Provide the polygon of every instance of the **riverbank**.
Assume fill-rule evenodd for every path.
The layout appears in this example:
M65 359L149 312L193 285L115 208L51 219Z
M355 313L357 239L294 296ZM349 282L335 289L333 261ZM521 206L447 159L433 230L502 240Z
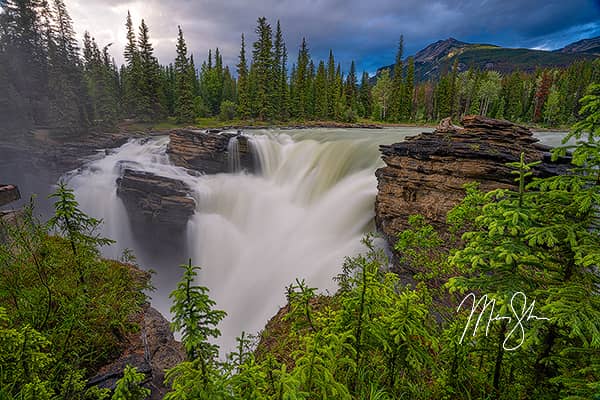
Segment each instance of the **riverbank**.
M181 124L177 123L172 119L156 122L146 122L124 121L118 124L117 129L121 132L158 132L181 128L206 129L224 129L241 130L264 129L309 129L313 128L376 129L406 127L414 127L435 128L438 123L430 122L410 122L394 123L365 119L361 119L354 123L334 121L304 121L300 120L278 121L236 120L226 121L222 121L217 118L198 118L194 124L187 123ZM565 126L548 127L532 123L523 123L521 124L534 131L568 131L571 127Z

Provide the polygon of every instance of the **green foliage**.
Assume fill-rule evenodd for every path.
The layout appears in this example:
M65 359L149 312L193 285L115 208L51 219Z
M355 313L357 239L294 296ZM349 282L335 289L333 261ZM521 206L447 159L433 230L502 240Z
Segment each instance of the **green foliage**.
M109 239L99 237L97 233L101 221L88 216L78 208L78 204L76 200L72 189L69 189L64 182L60 182L56 191L49 197L58 199L55 203L55 212L48 222L49 229L54 229L57 233L65 235L69 242L78 267L77 270L80 284L84 284L87 267L83 262L84 258L92 256L98 256L98 247L111 244L113 241Z
M179 32L177 44L177 56L174 69L176 85L175 86L175 104L174 111L177 117L177 122L193 122L195 117L194 102L194 91L195 72L187 56L187 46L185 42L181 28L179 26Z
M199 360L204 367L213 362L218 355L218 347L210 343L208 339L218 337L220 333L216 326L227 314L223 311L212 309L216 303L208 296L208 288L194 284L200 267L192 266L190 259L188 264L180 266L184 269L184 274L176 289L171 293L170 297L174 303L171 309L173 315L172 330L182 332L182 341L190 361Z
M221 103L220 107L220 111L219 118L222 121L230 121L236 118L236 111L237 107L235 103L229 100L225 100Z
M117 381L116 387L111 398L113 400L145 400L151 393L150 389L141 386L145 378L143 373L138 372L136 368L129 365L127 365L124 370L123 377Z
M69 189L62 184L54 195L57 199L56 214L48 224L41 224L34 216L33 204L24 209L14 224L0 222L5 237L0 246L0 302L3 306L0 326L0 341L4 341L0 349L0 387L6 396L17 398L106 399L106 391L86 387L85 380L88 376L84 370L92 371L120 352L126 335L134 330L130 317L139 310L146 298L142 291L148 287L148 276L129 265L101 259L97 246L106 243L95 231L99 223L81 212ZM64 234L65 238L49 235L49 226Z
M390 117L387 112L390 105L391 97L393 94L393 89L392 82L389 77L389 71L383 70L379 76L375 85L372 90L373 99L376 101L377 107L382 113L373 117L375 117L383 121Z

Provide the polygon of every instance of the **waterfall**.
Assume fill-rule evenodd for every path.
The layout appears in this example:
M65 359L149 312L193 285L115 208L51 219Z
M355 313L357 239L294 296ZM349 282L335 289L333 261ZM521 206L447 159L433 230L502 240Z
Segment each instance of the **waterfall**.
M140 239L132 237L124 206L116 195L116 180L124 166L182 180L191 188L198 208L188 223L187 236L189 254L177 255L176 260L191 257L195 265L200 265L199 283L208 287L219 308L229 313L220 326L222 336L218 341L223 350L231 350L240 331L258 332L285 302L285 288L297 278L304 278L310 286L332 292L336 289L332 278L340 272L344 257L355 255L363 250L360 240L365 233L373 229L374 204L377 182L373 171L382 165L378 145L401 141L405 136L419 133L423 128L399 128L376 131L366 130L321 129L281 131L265 130L253 132L248 138L253 155L260 164L260 174L253 175L240 170L238 161L230 156L232 173L209 175L188 174L185 169L171 165L165 153L168 138L132 141L89 164L69 178L83 209L91 215L104 220L104 234L118 241L116 246L109 249L107 255L115 256L125 247L132 248L140 258L140 265L158 271L152 280L157 288L152 300L162 313L169 313L168 293L182 274L176 265L156 265L156 260L141 253L137 244ZM235 154L237 140L231 139L228 148L230 155Z
M241 171L241 166L239 144L238 137L234 136L229 140L227 148L228 155L229 171L233 173Z

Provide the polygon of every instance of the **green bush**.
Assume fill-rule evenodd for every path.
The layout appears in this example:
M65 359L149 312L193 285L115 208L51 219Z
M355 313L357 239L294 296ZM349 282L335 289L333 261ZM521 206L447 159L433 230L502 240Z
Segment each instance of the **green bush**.
M233 120L236 116L237 109L237 105L233 102L229 100L226 100L221 103L220 107L220 111L219 118L222 121L228 121Z

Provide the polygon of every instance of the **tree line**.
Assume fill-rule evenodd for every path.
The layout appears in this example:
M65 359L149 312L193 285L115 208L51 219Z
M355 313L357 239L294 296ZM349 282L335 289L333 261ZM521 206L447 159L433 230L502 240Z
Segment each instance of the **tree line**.
M247 44L243 33L235 72L224 64L220 49L209 50L207 59L198 67L187 46L182 29L178 27L175 62L162 66L154 53L149 28L145 21L136 29L128 12L126 19L126 45L124 51L124 64L118 67L110 53L110 45L99 45L89 32L84 33L83 48L79 47L64 0L0 0L0 92L0 115L3 129L14 131L47 128L70 132L109 128L124 120L155 122L170 118L179 123L194 123L198 117L218 117L223 120L293 121L312 120L329 120L353 122L360 118L389 122L428 123L449 116L457 118L466 114L478 114L524 122L531 122L552 126L570 124L576 121L581 98L587 85L600 80L600 61L579 61L566 68L541 69L533 73L515 72L506 76L494 71L482 71L471 68L462 72L456 63L437 80L419 82L415 81L415 62L413 57L404 58L404 43L401 35L393 69L380 71L373 78L366 72L359 74L353 61L346 67L337 62L331 49L326 60L313 60L306 38L301 41L296 58L291 63L279 20L274 29L265 17L258 18L253 43Z

